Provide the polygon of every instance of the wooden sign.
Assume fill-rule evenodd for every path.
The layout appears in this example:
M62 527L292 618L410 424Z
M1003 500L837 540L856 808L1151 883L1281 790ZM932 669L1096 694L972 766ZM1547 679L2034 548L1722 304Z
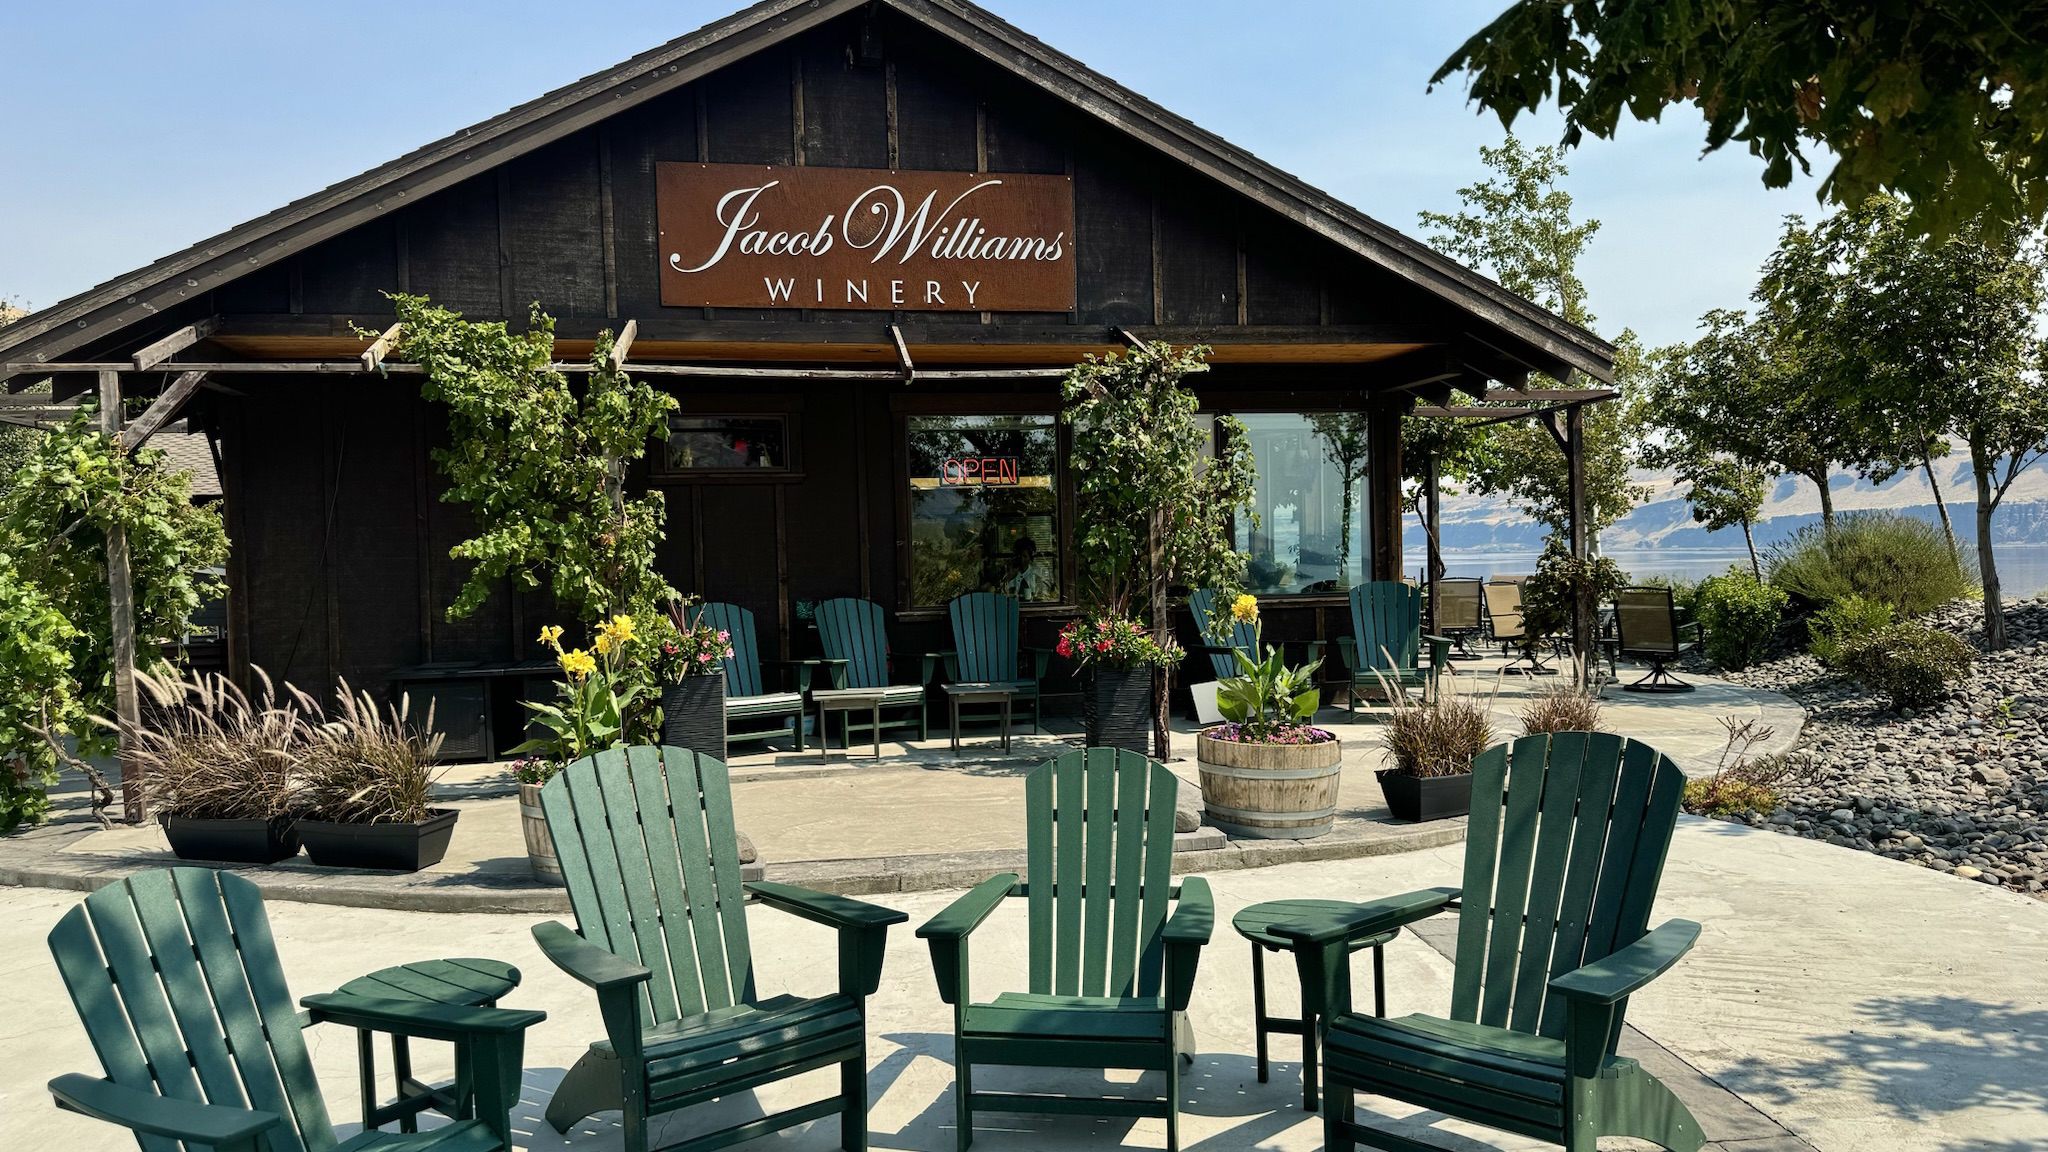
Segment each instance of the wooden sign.
M656 165L661 297L667 306L954 311L1069 311L1075 304L1072 180L1064 175L999 173L918 172L812 167L662 163Z

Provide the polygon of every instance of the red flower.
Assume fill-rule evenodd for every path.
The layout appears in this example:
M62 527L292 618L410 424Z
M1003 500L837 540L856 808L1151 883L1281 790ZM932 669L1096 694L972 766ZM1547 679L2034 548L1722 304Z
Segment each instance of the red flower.
M1106 652L1110 650L1112 646L1112 641L1107 638L1097 641L1096 648L1098 652Z
M1067 635L1063 633L1056 647L1057 653L1063 657L1069 657L1072 655L1073 647L1070 639Z

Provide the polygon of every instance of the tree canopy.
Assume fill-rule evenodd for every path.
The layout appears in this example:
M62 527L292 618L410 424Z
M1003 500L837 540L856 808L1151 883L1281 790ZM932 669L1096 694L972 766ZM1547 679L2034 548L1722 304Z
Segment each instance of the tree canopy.
M1555 101L1565 117L1564 146L1615 135L1625 112L1637 120L1656 120L1675 105L1691 105L1704 118L1706 151L1738 143L1763 162L1763 182L1770 187L1786 187L1796 170L1810 173L1815 149L1835 155L1819 191L1823 198L1852 208L1879 191L1907 197L1914 231L1945 235L1973 219L1997 234L2008 224L2039 222L2048 208L2048 12L2048 6L1965 0L1718 0L1681 4L1636 0L1518 0L1466 42L1432 76L1432 86L1460 72L1470 75L1470 98L1512 127L1517 115Z

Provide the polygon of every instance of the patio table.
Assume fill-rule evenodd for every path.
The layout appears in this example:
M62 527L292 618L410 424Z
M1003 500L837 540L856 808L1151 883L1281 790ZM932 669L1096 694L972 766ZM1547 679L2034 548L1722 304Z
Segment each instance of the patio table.
M838 688L834 689L813 689L810 696L818 709L818 740L822 761L829 761L829 739L828 714L835 711L844 712L870 709L874 758L880 759L881 710L886 694L881 690L869 688ZM850 744L843 750L850 756Z
M413 1000L462 1007L490 1007L520 984L521 974L515 966L491 959L461 958L415 962L382 969L342 985L336 994L387 1000ZM359 1069L364 1129L371 1130L398 1119L403 1133L417 1132L417 1114L430 1108L457 1119L468 1105L471 1086L458 1083L433 1087L413 1078L408 1037L393 1034L390 1042L398 1094L392 1103L378 1105L372 1029L358 1029Z
M1001 706L1001 738L1003 751L1007 753L1010 749L1012 706L1018 684L1011 682L960 682L942 685L949 699L949 724L952 751L958 752L960 747L960 711L963 704L997 703Z
M1278 1033L1303 1036L1302 1070L1304 1110L1313 1113L1318 1105L1318 1082L1315 1020L1304 1010L1301 1018L1268 1017L1266 1007L1264 952L1294 950L1293 942L1270 931L1273 927L1326 911L1339 911L1354 906L1349 902L1320 899L1272 900L1248 906L1233 916L1233 929L1252 943L1257 1081L1264 1084L1268 1079L1268 1035ZM1350 941L1351 952L1373 948L1373 961L1375 1016L1385 1017L1384 968L1383 947L1397 936L1399 929Z

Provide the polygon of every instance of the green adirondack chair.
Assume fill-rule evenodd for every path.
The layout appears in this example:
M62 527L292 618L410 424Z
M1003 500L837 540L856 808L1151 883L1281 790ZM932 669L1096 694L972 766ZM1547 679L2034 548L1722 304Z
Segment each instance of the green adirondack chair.
M701 609L704 622L718 630L728 632L735 656L723 662L727 683L725 706L728 744L764 740L794 731L794 749L799 752L805 749L804 710L815 667L828 662L814 660L764 661L759 656L754 612L731 603L706 602ZM793 676L795 691L768 691L762 673L763 665L787 669ZM735 728L735 720L782 719L782 723L770 728Z
M1463 889L1432 889L1360 904L1340 915L1277 926L1276 933L1295 941L1304 992L1322 1018L1327 1092L1322 1107L1327 1152L1349 1152L1355 1141L1396 1152L1417 1152L1430 1146L1356 1122L1354 1092L1373 1092L1484 1125L1590 1152L1600 1135L1633 1136L1679 1152L1696 1152L1705 1139L1687 1107L1635 1060L1615 1055L1627 999L1691 950L1700 925L1677 919L1646 932L1685 781L1673 761L1646 745L1611 734L1569 733L1529 736L1490 748L1475 759ZM1452 908L1460 911L1450 1018L1418 1015L1386 1019L1351 1012L1346 941L1387 931Z
M1216 680L1221 680L1241 675L1232 652L1240 651L1255 659L1259 658L1259 631L1254 623L1232 620L1227 643L1217 644L1210 629L1215 616L1215 595L1212 589L1194 589L1189 596L1189 608L1201 643L1189 646L1188 651L1209 657ZM1304 662L1321 658L1324 650L1323 640L1301 642L1306 651Z
M177 1152L179 1145L225 1152L407 1152L488 1152L511 1148L510 1110L519 1097L525 1028L546 1018L544 1012L456 1006L335 994L306 997L302 1019L287 989L261 897L253 882L203 867L144 872L101 889L65 914L47 938L58 968L101 1062L105 1078L67 1073L48 1083L58 1106L130 1128L143 1152ZM319 1021L455 1044L461 1118L428 1132L400 1134L369 1130L339 1142L322 1099L301 1029Z
M963 896L917 931L929 944L942 1000L954 1006L957 1134L961 1152L971 1146L975 1111L1158 1116L1166 1119L1169 1152L1178 1149L1179 1063L1192 1057L1185 1016L1202 947L1209 941L1215 914L1207 881L1187 876L1177 888L1170 883L1176 777L1162 766L1128 750L1092 748L1069 752L1036 768L1026 777L1027 881L1011 873L995 876ZM973 1091L974 1064L1159 1071L1167 1078L1163 1100L1097 1099ZM989 1002L975 1002L969 991L968 936L1009 896L1026 897L1029 929L1029 992L1003 992ZM1169 898L1179 901L1171 918L1166 913Z
M852 1152L867 1148L865 1000L879 985L887 927L905 921L906 914L848 898L765 881L742 886L727 770L723 762L682 749L643 747L609 750L573 763L542 788L542 806L579 927L549 921L532 929L537 943L556 965L595 991L606 1034L565 1075L545 1113L560 1133L595 1111L622 1110L626 1152L647 1152L648 1118L836 1064L841 1069L838 1095L692 1139L679 1147L704 1152L838 1113L843 1147ZM817 997L757 995L743 897L836 929L838 940L838 991Z
M1355 714L1361 690L1382 691L1384 682L1402 688L1423 687L1426 698L1434 698L1439 670L1448 662L1453 641L1445 637L1424 635L1420 629L1424 594L1421 588L1399 581L1374 581L1353 586L1349 595L1352 635L1337 638L1340 656L1348 674L1347 714ZM1422 663L1424 642L1428 645L1428 663Z
M1014 687L1014 707L1029 706L1034 733L1040 729L1040 683L1048 670L1052 649L1020 646L1020 606L1017 598L1008 594L979 592L956 597L948 607L956 651L945 656L946 678L953 683L1005 683ZM1031 658L1028 674L1023 659L1027 652Z
M894 710L914 709L914 715L882 719L882 729L915 727L920 741L929 737L926 690L945 652L892 652L888 646L885 612L879 604L858 598L839 598L817 603L814 616L826 657L843 664L843 675L835 677L833 687L883 689L883 708ZM869 723L849 720L848 713L842 713L841 747L850 747L853 732L867 733ZM898 683L896 669L919 668L916 683Z

